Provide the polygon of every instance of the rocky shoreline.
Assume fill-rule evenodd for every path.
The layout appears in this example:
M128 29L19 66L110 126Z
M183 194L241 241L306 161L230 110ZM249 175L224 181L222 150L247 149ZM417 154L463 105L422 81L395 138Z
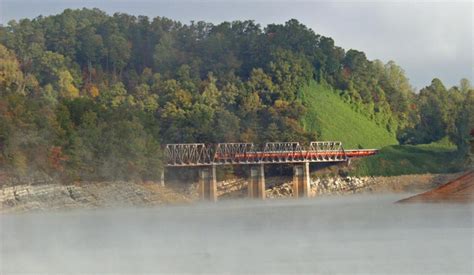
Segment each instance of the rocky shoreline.
M127 182L123 181L105 182L84 182L68 185L63 185L44 175L23 179L14 179L8 182L3 182L0 191L0 202L2 206L0 212L22 212L36 210L59 210L83 208L122 207L134 206L139 207L169 204L189 203L198 200L198 184L170 184L164 187L154 182ZM413 193L426 191L458 176L458 174L434 175L429 174L425 175L416 175L392 177L346 177L334 176L312 177L311 182L311 196L344 195L364 192L375 193L383 193L396 192ZM238 178L218 182L218 191L219 200L245 198L247 194L247 187L248 183L245 179ZM267 199L288 198L293 197L293 191L290 177L268 177L266 184L266 195Z
M352 194L364 190L368 187L376 184L376 179L372 177L325 177L323 178L312 178L310 183L311 191L310 196L329 195L335 195ZM284 184L276 186L266 190L266 194L268 198L276 198L293 197L293 190L291 182L285 182Z

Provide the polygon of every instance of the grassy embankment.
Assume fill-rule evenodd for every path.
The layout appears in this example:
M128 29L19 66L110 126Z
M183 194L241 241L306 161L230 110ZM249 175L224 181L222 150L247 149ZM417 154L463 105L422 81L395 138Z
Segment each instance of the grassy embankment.
M419 145L402 145L389 146L382 148L379 154L375 156L363 159L356 160L352 174L361 176L370 175L391 176L395 175L433 173L449 173L458 172L463 169L463 161L455 146L445 141L435 143Z
M349 104L343 101L339 95L334 91L330 87L313 82L301 91L301 98L307 107L307 112L302 122L303 126L307 131L317 133L321 140L330 140L341 141L345 149L370 148L381 148L388 145L393 145L398 143L394 134L388 132L385 128L378 125L373 121L369 120L366 116L353 110Z
M445 140L436 143L424 145L397 145L395 134L388 132L386 128L380 126L363 115L352 109L350 105L343 101L337 93L329 87L314 82L302 90L301 98L308 109L306 116L302 119L302 123L306 130L318 133L321 140L335 140L342 141L345 149L360 148L381 148L380 154L355 161L350 174L362 176L369 175L379 175L384 176L408 174L439 173L460 172L462 163L455 146Z

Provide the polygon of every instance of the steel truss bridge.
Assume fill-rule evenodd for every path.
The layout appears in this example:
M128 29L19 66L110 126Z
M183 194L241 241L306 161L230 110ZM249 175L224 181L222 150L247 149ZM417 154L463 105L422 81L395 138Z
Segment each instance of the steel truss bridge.
M378 153L378 149L345 150L342 145L342 142L334 141L320 141L316 142L312 142L307 146L302 145L298 142L269 142L260 147L252 143L221 143L213 145L207 145L203 143L167 144L164 151L164 166L169 167L229 165L262 164L273 164L319 162L344 162L348 161L352 158L370 156Z

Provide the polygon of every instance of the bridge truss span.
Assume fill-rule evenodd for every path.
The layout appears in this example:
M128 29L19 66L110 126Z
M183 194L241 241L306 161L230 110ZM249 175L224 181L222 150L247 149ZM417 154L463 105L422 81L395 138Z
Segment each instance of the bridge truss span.
M245 164L256 163L260 160L257 154L256 155L255 147L253 143L219 143L216 147L213 160L217 164Z
M204 143L170 144L166 145L164 152L164 165L168 167L191 166L226 165L239 164L256 164L285 163L324 162L343 162L347 161L351 158L368 156L376 154L379 150L373 149L349 150L344 150L341 142L337 141L319 141L312 142L306 147L297 142L269 142L264 144L260 149L252 143L220 143L216 145L205 145Z
M310 148L307 155L307 159L314 162L336 162L347 161L349 157L347 155L342 145L342 142L336 141L324 141L320 142L310 142Z
M213 165L213 160L211 159L210 148L202 143L189 143L187 144L167 144L164 151L164 158L166 166L194 166Z
M301 162L306 159L306 150L301 146L299 142L270 142L265 144L263 152L261 155L260 161L263 163L286 163Z

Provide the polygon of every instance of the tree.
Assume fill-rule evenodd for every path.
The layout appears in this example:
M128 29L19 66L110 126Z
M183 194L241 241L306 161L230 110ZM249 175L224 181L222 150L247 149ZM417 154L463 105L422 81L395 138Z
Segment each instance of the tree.
M211 74L209 74L207 80L204 84L204 90L202 94L201 99L202 103L212 108L214 108L218 105L220 101L221 93L218 89L216 85L216 78Z
M107 51L108 61L112 64L114 74L117 70L120 73L125 66L127 65L131 55L130 56L131 47L129 43L126 38L121 35L117 34L113 34L106 38Z
M250 78L248 82L249 90L252 92L257 92L263 104L272 104L274 100L276 100L278 94L276 94L276 88L272 80L271 76L268 75L260 68L257 69L253 69L251 73Z
M60 95L65 98L74 98L79 96L79 90L74 86L73 82L73 78L71 74L67 70L63 70L58 73L59 80L58 82Z
M469 91L473 89L469 80L465 78L464 78L460 80L460 84L459 88L461 92L465 94L469 92Z
M92 26L88 26L88 27L81 29L78 35L78 44L77 59L78 63L83 66L87 66L89 73L89 81L91 81L90 73L92 69L93 65L99 65L101 60L104 58L106 50L104 46L103 39L101 35L96 33L96 29Z
M459 151L467 155L469 151L469 142L472 137L470 137L470 133L474 130L474 90L470 89L465 96L462 106L461 110L458 114L456 121L456 126L457 132L453 135L452 139L458 147Z
M446 134L447 117L448 111L446 104L447 100L447 90L439 79L433 79L430 86L423 88L420 92L419 100L420 120L419 130L426 134L425 135L424 142L428 143L443 138Z
M270 62L268 66L270 71L273 76L274 81L278 86L278 90L279 96L277 97L290 101L295 99L299 89L313 78L313 70L310 64L300 55L296 55L289 51L285 50L277 50L273 56L273 61Z
M24 77L22 72L21 72L19 63L16 58L15 55L6 48L0 43L0 96L5 96L12 93L24 93Z
M146 84L140 84L142 85L136 87L134 99L135 99L135 104L138 108L140 110L148 112L155 112L158 108L159 107L158 102L158 95L150 93L150 87Z

